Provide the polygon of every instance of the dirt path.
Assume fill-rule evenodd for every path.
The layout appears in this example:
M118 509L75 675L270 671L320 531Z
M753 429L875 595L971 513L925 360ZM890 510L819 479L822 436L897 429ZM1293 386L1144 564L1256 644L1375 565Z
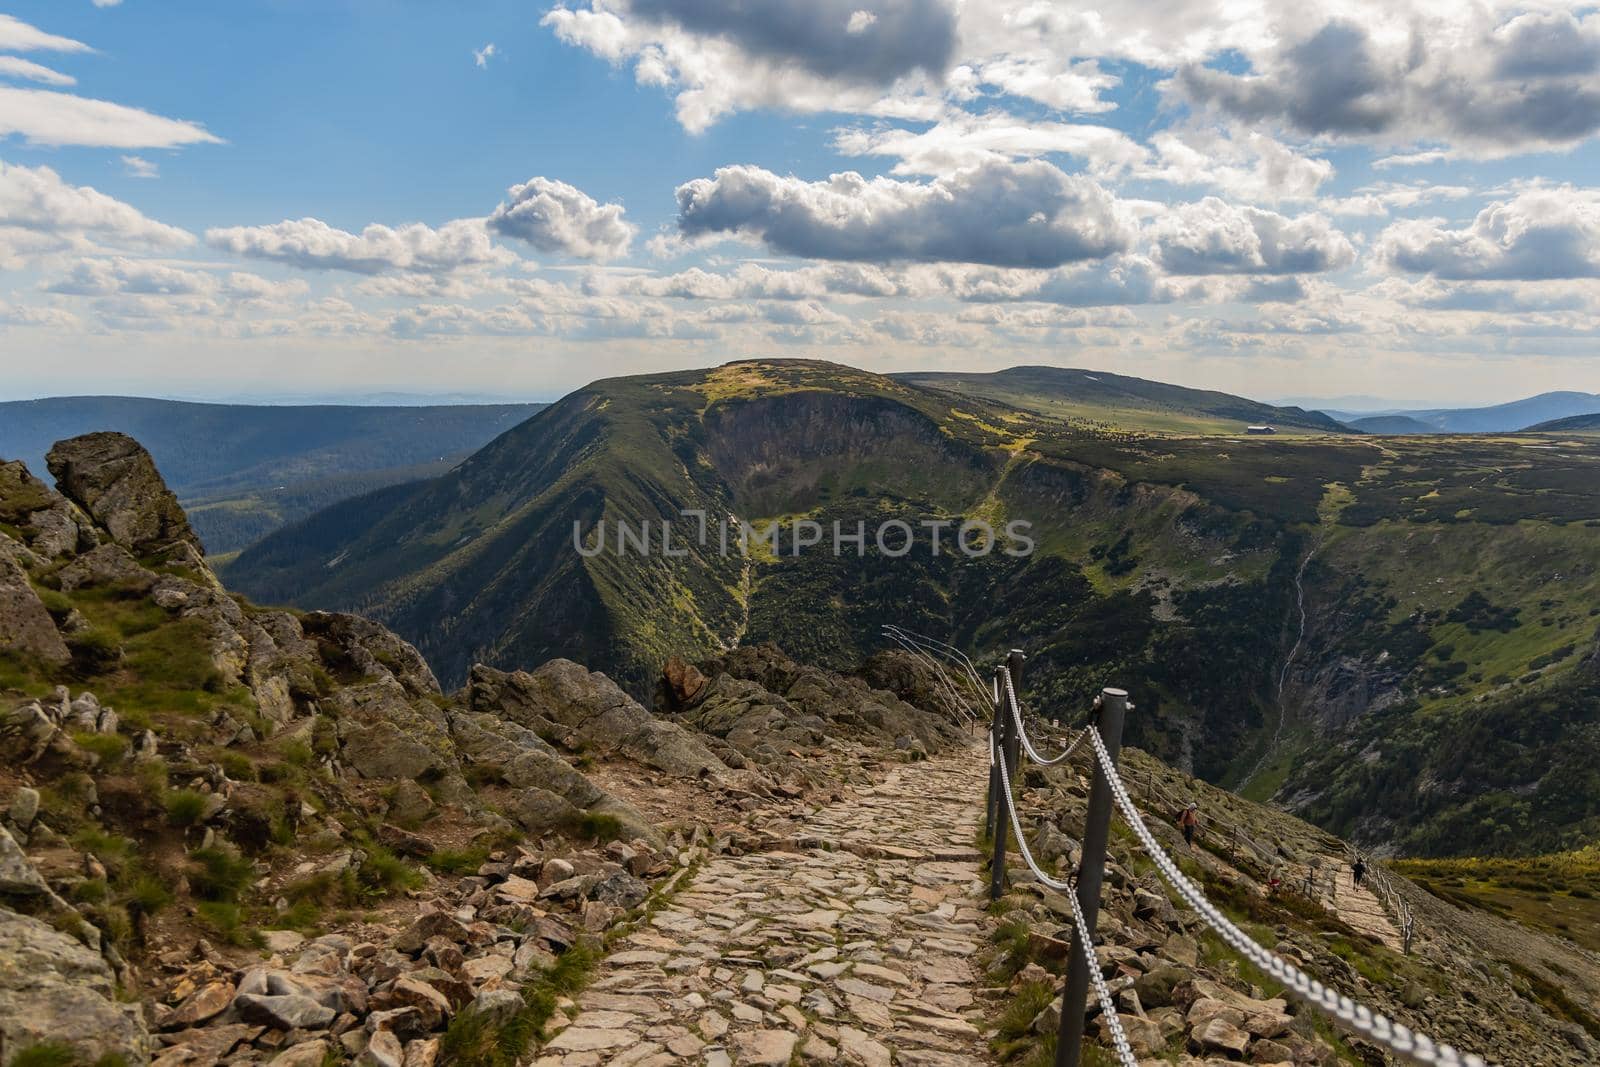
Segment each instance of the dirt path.
M793 850L709 858L671 903L615 948L579 1001L579 1015L540 1052L536 1067L691 1064L789 1064L792 1058L863 1065L971 1065L992 1062L983 1037L975 958L987 931L974 837L987 768L977 752L965 752L894 767L873 790L814 812L792 836Z

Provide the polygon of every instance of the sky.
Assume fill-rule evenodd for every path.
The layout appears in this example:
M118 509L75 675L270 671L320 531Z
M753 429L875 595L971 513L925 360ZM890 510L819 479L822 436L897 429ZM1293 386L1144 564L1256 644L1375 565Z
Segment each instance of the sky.
M389 393L547 399L596 378L767 356L824 358L881 371L1051 364L1108 370L1264 398L1371 397L1374 406L1500 402L1547 389L1600 389L1600 11L1593 4L1226 0L1105 5L1051 0L474 0L0 0L0 399L93 393L263 400Z

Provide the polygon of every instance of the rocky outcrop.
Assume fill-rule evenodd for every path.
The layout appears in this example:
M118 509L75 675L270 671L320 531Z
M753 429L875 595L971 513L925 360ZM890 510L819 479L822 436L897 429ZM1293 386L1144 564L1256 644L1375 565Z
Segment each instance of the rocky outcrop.
M57 443L47 455L46 462L61 491L111 534L112 538L140 556L163 554L196 561L204 551L175 495L167 487L148 452L131 437L112 431L79 436Z
M23 549L0 537L0 648L32 657L47 664L63 664L71 658L71 654L51 615L30 583L27 572L18 560Z
M0 907L0 1063L10 1063L24 1050L47 1043L65 1045L86 1064L107 1056L121 1056L128 1065L149 1063L148 1039L137 1004L118 1003L113 972L101 955L44 922Z
M592 672L571 661L559 659L545 664L533 672L504 672L482 665L474 666L464 693L469 709L499 715L529 729L547 741L555 741L568 751L583 751L603 756L627 758L674 776L693 777L724 772L728 768L698 737L678 724L656 718L602 673Z
M771 643L736 650L700 664L698 669L710 679L696 703L684 712L685 720L745 751L774 750L784 744L815 744L827 736L880 744L913 742L930 752L964 739L965 735L939 704L931 711L906 702L893 692L872 687L866 680L794 662ZM932 685L925 679L912 684L906 672L890 672L881 662L874 670L879 678L887 675L913 693L927 693Z

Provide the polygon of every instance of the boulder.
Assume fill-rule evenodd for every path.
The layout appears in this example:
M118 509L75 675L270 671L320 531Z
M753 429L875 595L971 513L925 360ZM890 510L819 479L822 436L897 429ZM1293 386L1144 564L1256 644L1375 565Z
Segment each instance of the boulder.
M48 610L29 582L27 573L11 554L0 549L0 647L24 654L47 664L60 665L71 660L71 653ZM8 540L0 534L0 543Z
M473 667L466 690L470 709L500 715L537 733L548 740L555 738L600 754L626 757L675 776L691 777L725 772L727 768L696 736L676 724L657 719L619 688L610 678L565 659L555 659L532 672L502 672L480 664Z
M202 547L175 495L167 487L148 452L133 438L117 432L98 432L58 442L46 456L47 464L60 490L104 528L117 543L142 556L179 550L181 555L198 560Z
M325 1028L333 1021L336 1012L309 996L294 993L281 995L242 993L234 998L233 1007L245 1021L285 1030L317 1030Z
M149 1038L136 1006L118 1003L112 969L100 955L42 921L0 908L0 1043L0 1050L20 1049L48 1041L69 1045L83 1062L92 1062L103 1057L120 1056L129 1064L147 1064Z

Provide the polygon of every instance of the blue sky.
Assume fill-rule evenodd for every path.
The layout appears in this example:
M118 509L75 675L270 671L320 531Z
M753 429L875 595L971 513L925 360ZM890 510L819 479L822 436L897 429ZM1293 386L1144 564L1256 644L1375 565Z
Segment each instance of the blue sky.
M1600 170L1600 19L1591 8L1342 3L1299 9L1208 0L1113 9L1013 0L572 0L568 4L54 0L0 5L0 394L116 392L190 396L336 396L389 390L548 397L599 375L701 365L752 355L811 355L886 370L1048 363L1095 367L1264 396L1370 394L1400 403L1485 401L1550 387L1599 390L1600 196L1585 183Z

